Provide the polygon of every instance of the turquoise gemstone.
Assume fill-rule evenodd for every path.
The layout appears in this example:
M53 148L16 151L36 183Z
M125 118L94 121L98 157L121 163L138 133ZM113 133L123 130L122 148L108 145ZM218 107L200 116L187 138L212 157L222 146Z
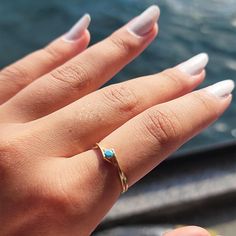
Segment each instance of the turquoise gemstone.
M110 158L114 157L114 153L113 150L109 149L105 149L104 152L104 154L106 158Z

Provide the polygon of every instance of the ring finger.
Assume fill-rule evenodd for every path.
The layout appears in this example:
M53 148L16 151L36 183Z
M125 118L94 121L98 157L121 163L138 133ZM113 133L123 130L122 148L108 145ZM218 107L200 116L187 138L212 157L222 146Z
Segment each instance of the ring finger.
M182 145L182 144L208 126L220 116L230 104L232 98L231 93L234 87L233 81L224 81L201 90L186 95L166 103L152 107L130 120L103 139L100 143L101 146L107 148L114 148L121 168L127 177L129 186L133 185L136 182L154 168L170 154ZM89 223L92 231L118 198L122 189L116 168L109 163L103 160L101 153L94 150L90 150L65 160L68 164L65 168L69 174L70 178L72 182L69 189L77 189L76 194L74 191L73 200L82 195L86 196L86 206L88 206L86 213L89 217ZM89 183L88 185L82 183Z

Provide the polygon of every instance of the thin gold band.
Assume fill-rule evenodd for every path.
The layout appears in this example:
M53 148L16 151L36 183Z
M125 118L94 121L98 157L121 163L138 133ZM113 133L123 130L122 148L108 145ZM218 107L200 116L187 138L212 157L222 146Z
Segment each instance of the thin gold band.
M114 149L106 148L101 147L97 142L94 147L94 149L99 149L102 155L103 159L112 164L116 167L121 184L122 189L122 193L126 192L128 189L128 181L126 176L122 170L121 169L118 162Z

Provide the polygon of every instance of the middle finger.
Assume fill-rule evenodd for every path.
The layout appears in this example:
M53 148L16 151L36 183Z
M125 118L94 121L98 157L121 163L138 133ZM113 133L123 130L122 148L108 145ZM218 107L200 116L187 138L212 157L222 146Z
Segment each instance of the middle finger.
M91 147L95 142L99 141L128 120L145 110L154 105L168 101L187 93L191 91L204 79L205 73L204 69L208 61L208 56L204 53L198 55L174 68L165 71L159 74L138 78L118 84L109 86L99 90L48 116L30 123L34 127L30 129L36 131L33 136L43 140L40 144L48 151L47 155L54 156L62 155L63 156L70 156L84 151ZM50 147L45 148L49 144Z

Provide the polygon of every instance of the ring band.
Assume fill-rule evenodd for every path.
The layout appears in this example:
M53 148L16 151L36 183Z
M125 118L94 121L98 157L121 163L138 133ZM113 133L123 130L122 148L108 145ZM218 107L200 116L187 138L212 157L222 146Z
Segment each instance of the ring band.
M94 147L94 149L99 149L101 151L103 159L112 164L117 168L117 170L121 184L122 189L122 193L125 193L128 189L128 181L126 176L122 170L121 169L118 162L114 149L110 148L105 148L101 147L97 142Z

